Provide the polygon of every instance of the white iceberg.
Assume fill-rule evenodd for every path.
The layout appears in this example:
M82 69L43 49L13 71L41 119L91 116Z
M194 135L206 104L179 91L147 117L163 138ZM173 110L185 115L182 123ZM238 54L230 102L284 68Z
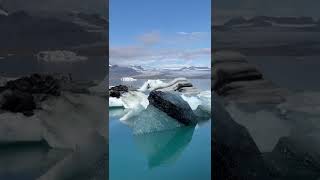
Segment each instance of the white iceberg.
M166 85L167 84L160 80L149 80L143 84L138 90L139 91L144 92L148 90L151 91L159 87Z
M169 91L173 91L177 89L179 83L190 83L184 78L177 78L170 82L166 83L160 80L149 80L144 83L138 91L130 91L126 93L122 94L120 98L110 97L109 100L109 107L122 107L124 110L122 116L119 118L121 122L133 128L134 134L141 134L160 131L165 130L173 129L184 125L175 120L170 117L165 113L152 106L149 106L148 94L146 92L154 90ZM197 93L181 93L182 99L187 102L196 115L196 116L200 115L199 118L203 118L204 117L210 119L211 109L211 91L203 91L201 92L197 91Z
M201 100L197 97L195 96L187 96L182 94L181 96L183 100L187 102L191 108L192 110L196 110L198 107L198 106L202 104Z
M75 52L63 50L57 50L55 51L42 51L38 53L35 55L38 61L49 62L57 63L62 62L71 63L80 62L88 60L88 58L84 56L80 56L75 53Z
M110 107L113 108L120 107L124 107L124 105L121 99L120 98L110 97L109 98L109 109Z
M136 81L138 80L131 77L124 77L120 79L122 80L120 81L131 82Z

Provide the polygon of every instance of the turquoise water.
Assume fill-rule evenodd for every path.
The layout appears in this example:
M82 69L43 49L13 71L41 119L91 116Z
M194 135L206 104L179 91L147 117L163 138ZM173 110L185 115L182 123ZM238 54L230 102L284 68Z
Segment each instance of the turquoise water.
M132 128L119 120L123 110L121 109L109 109L109 180L129 180L133 179L144 180L203 180L207 180L211 179L211 119L194 127L185 127L164 131L140 135L134 135ZM204 81L203 87L210 87L210 83Z

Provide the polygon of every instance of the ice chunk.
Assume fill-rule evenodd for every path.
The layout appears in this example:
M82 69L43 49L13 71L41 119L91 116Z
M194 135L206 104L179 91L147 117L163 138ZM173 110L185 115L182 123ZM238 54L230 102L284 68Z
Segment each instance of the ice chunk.
M61 161L60 161L47 172L38 179L39 180L77 179L89 179L103 179L106 177L99 177L103 175L98 173L102 171L106 172L105 171L107 161L108 145L106 139L97 134L93 132L88 132L84 134L83 143L79 145L76 149L65 158Z
M52 62L56 63L61 62L71 63L84 61L88 60L88 58L84 56L81 56L75 53L75 52L63 50L57 50L55 51L42 51L37 54L36 55L37 60L40 61L48 62Z
M199 106L208 113L211 113L211 92L209 91L203 91L198 94L199 95L193 96L189 96L182 94L181 96L189 105L194 112Z
M42 108L43 110L39 113L39 117L42 121L42 123L45 128L44 136L46 140L51 147L69 149L73 149L77 146L82 143L85 136L87 132L96 131L103 136L107 136L107 115L106 102L104 98L90 95L78 94L64 93L58 98L54 98L47 101L42 104Z
M170 117L165 113L159 110L150 104L147 109L139 113L139 116L134 117L133 133L136 134L143 134L156 132L168 130L173 129L184 126L184 125L180 123L176 120Z
M289 135L292 127L288 121L277 116L274 112L267 110L263 109L252 112L241 109L240 105L235 103L231 103L226 107L232 118L238 123L246 127L260 150L260 151L265 152L269 152L273 149L280 138Z
M192 110L196 110L198 107L198 106L202 104L201 100L197 97L193 96L191 96L181 95L182 99L188 103Z
M134 141L138 148L144 153L148 160L148 165L150 168L158 166L164 164L170 164L175 162L179 158L181 154L188 145L192 138L195 127L185 127L181 128L177 128L169 131L152 133L152 134L134 135Z
M211 91L201 91L203 92L199 92L201 93L197 95L201 102L200 107L208 113L211 114Z
M120 81L126 81L129 82L136 81L138 80L131 77L124 77L120 79L122 80Z
M141 110L142 111L146 109L141 105L139 104L138 103L136 107L131 109L127 109L125 110L126 114L121 117L120 120L123 121L129 120L131 118L136 116L140 114Z
M130 91L130 92L123 94L121 97L122 102L124 107L128 109L134 109L139 105L143 106L146 109L149 104L148 97L148 96L140 92L136 91Z
M20 113L2 113L0 117L0 142L3 143L27 142L38 142L43 140L43 136L42 136L44 128L43 127L38 117L36 116L27 117Z
M109 108L112 107L110 108L115 107L124 107L124 105L121 99L120 98L110 97L109 98Z
M160 80L149 80L143 84L138 90L139 91L144 92L148 90L151 91L158 87L166 85L167 84Z

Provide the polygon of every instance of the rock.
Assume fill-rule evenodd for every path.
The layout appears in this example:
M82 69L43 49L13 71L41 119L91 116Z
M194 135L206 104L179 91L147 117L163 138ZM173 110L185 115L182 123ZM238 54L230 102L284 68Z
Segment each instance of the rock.
M262 155L259 150L254 141L248 132L246 128L236 123L231 117L221 104L221 103L216 100L215 96L212 106L213 108L213 117L214 123L212 143L213 153L213 179L252 180L267 180L271 179L272 171L268 167L265 162Z
M33 115L33 111L36 107L32 94L31 94L27 92L23 92L18 90L9 90L5 92L4 92L2 105L1 106L2 109L5 110L13 112L21 112L25 115L27 116L31 116Z
M198 122L196 122L196 117L188 103L182 99L180 95L173 93L169 92L155 91L151 91L149 97L148 96L149 103L167 114L181 123L187 125L194 125Z
M23 77L16 80L11 81L7 82L6 86L5 87L12 90L17 90L34 94L46 94L50 95L59 96L60 94L60 89L59 80L58 80L53 77L49 75L32 74L31 76L27 77Z
M124 85L118 85L120 86L115 86L110 88L109 91L109 96L112 97L120 98L120 96L124 93L128 92L128 87Z
M53 76L47 75L32 74L31 76L19 78L19 79L8 81L5 86L1 87L0 93L1 97L1 109L17 113L20 112L27 116L33 116L33 111L39 103L45 100L50 96L60 96L60 87L59 80L54 78Z

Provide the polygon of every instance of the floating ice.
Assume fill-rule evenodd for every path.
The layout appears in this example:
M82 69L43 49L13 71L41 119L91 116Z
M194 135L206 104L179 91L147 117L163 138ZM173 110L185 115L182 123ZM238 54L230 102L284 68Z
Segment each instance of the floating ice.
M75 53L75 52L63 50L58 50L54 51L42 51L35 55L38 61L51 62L57 63L62 62L71 63L84 61L88 60L88 58L84 56L80 56Z
M42 104L42 110L37 114L42 123L41 123L44 127L44 131L43 135L45 139L51 147L57 148L70 149L74 149L78 146L82 144L87 135L87 133L91 133L93 131L99 132L100 136L105 136L108 134L106 125L107 121L107 112L105 108L107 105L105 99L100 97L88 95L80 94L63 93L59 98L53 98L47 101Z
M143 134L156 132L174 129L178 127L180 127L184 126L184 125L175 120L167 115L167 114L163 112L151 105L146 108L148 109L142 111L139 115L134 118L133 129L133 133L136 134Z
M138 105L142 105L145 109L149 105L148 96L140 92L136 91L131 91L129 92L124 94L119 98L122 100L123 104L124 107L128 109L132 109L136 108Z
M198 107L198 106L202 104L201 100L197 97L193 96L191 96L181 95L182 99L188 103L192 110L196 110Z
M126 81L129 82L136 81L138 80L131 77L124 77L120 79L122 80L120 81Z
M115 107L124 107L124 105L121 99L120 98L110 97L109 98L109 107L112 107L110 108Z
M5 143L26 142L38 142L44 139L42 135L44 129L39 118L35 116L27 117L20 113L2 113L0 117L0 142Z
M143 84L138 90L139 91L144 92L148 90L151 91L157 88L158 87L160 87L165 85L167 84L160 80L149 80Z
M176 162L176 161L181 155L184 150L188 145L192 138L195 127L184 127L182 128L177 128L173 130L162 132L156 132L151 134L145 135L134 135L134 141L138 148L144 153L148 160L148 165L150 168L158 166L165 164L172 164Z
M201 102L201 105L200 105L202 109L206 111L206 112L211 114L211 91L201 91L203 92L199 92L201 93L197 95Z

